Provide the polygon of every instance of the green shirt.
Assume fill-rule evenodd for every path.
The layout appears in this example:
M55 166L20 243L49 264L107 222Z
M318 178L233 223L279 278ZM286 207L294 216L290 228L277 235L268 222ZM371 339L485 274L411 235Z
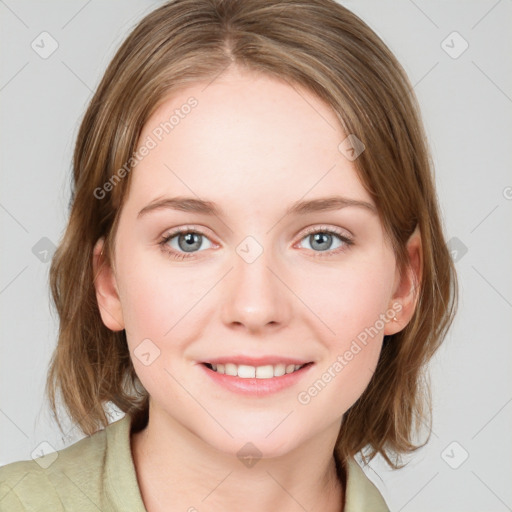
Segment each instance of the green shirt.
M0 512L70 511L87 512L146 512L139 489L131 451L130 438L131 416L126 414L123 418L110 424L106 428L80 440L68 447L32 460L14 462L0 467ZM381 494L354 459L349 459L345 465L347 478L345 493L345 512L390 512Z

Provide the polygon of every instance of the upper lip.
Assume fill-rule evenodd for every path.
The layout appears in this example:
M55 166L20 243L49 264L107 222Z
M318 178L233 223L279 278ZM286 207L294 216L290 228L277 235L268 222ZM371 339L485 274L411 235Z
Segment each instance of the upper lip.
M202 361L202 363L217 364L224 364L229 363L237 365L243 365L254 366L254 367L270 365L274 366L279 364L292 365L303 365L312 362L307 360L282 356L269 355L269 356L254 357L244 356L234 356L216 357Z

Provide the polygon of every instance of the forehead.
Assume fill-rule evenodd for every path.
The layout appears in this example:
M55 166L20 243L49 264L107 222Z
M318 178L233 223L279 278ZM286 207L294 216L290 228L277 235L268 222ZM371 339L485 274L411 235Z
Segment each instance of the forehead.
M138 150L145 145L150 148L132 171L132 182L129 201L138 205L165 195L194 195L221 203L229 200L233 207L265 202L279 205L295 201L307 195L315 196L338 194L357 199L371 200L359 180L353 163L337 148L346 137L334 111L318 97L302 87L258 73L232 69L211 82L198 83L171 95L164 101L146 123L139 139Z

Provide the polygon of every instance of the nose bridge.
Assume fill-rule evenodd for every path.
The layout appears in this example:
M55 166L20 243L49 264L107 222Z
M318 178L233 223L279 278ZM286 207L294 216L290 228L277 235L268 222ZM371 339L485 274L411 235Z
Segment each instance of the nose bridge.
M278 277L281 273L282 266L278 260L279 256L278 252L269 247L265 247L253 237L248 236L237 246L233 256L233 270L229 274L227 284L222 295L222 311L223 321L227 324L241 324L250 330L256 331L264 328L268 325L277 325L286 324L289 319L291 306L290 302L291 296L283 282Z

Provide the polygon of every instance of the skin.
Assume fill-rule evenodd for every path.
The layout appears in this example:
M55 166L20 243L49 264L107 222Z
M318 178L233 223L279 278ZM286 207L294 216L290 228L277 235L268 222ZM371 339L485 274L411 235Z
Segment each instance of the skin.
M132 436L132 452L143 499L148 511L181 510L219 511L226 510L336 511L342 510L344 491L335 474L333 451L344 413L362 395L377 365L384 335L404 329L415 308L414 279L419 279L421 239L416 231L408 242L411 268L400 278L394 254L375 211L355 206L304 215L284 215L286 207L299 200L338 195L374 204L359 180L353 163L337 149L346 137L332 109L308 91L275 79L232 67L208 86L199 83L167 99L145 125L140 142L193 95L199 103L132 171L131 190L122 208L112 267L101 258L102 239L95 245L96 293L103 321L112 330L125 329L134 368L151 397L148 428ZM315 362L308 375L292 387L266 397L239 396L213 383L197 362L229 354L292 356ZM349 347L356 337L394 305L400 305L395 321L389 321L307 406L298 402L297 395L314 383ZM189 196L214 202L226 212L224 217L164 209L137 218L138 212L156 198ZM169 257L159 244L164 235L181 226L200 229L206 233L200 248L183 261ZM335 234L323 252L305 232L306 227L337 228L354 243L347 247ZM250 264L237 253L237 247L250 234L264 251ZM161 351L152 364L144 365L133 352L145 338ZM252 468L241 463L236 453L249 441L263 454ZM176 236L166 247L182 253L187 245Z

